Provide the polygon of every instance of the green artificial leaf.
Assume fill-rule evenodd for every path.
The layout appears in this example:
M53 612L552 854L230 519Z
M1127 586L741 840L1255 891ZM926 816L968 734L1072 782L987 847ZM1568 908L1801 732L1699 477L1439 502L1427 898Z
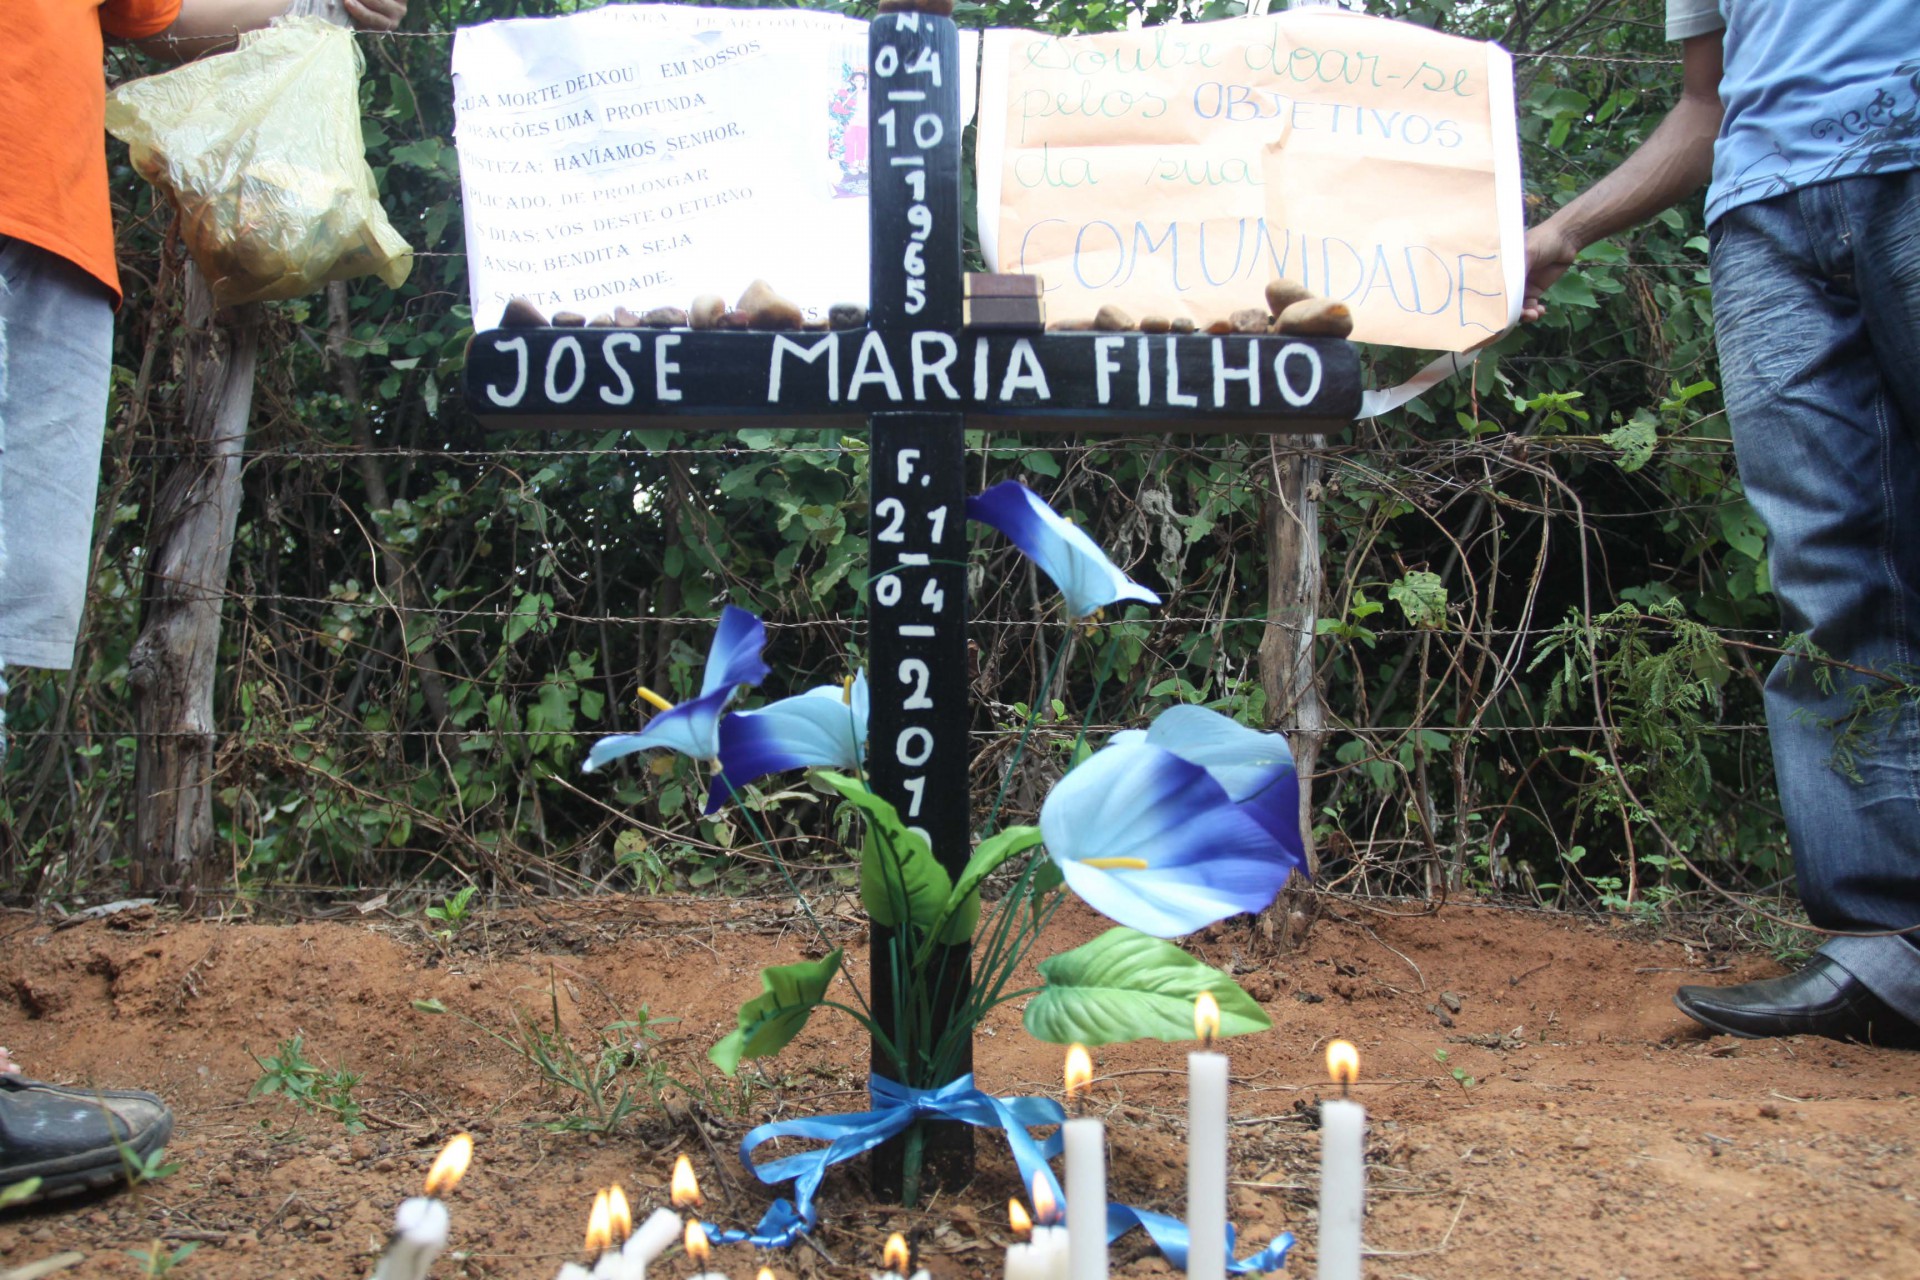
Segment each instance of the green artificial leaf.
M1388 587L1388 597L1398 605L1409 623L1416 628L1441 630L1445 628L1448 591L1440 576L1428 571L1412 571Z
M1044 861L1036 868L1028 889L1028 901L1034 923L1037 927L1042 921L1042 913L1049 895L1064 884L1064 874L1058 864L1049 859Z
M1603 441L1617 450L1621 455L1618 464L1623 471L1631 473L1640 470L1651 458L1659 440L1653 418L1644 410L1636 413L1630 420L1602 436Z
M1200 992L1210 991L1221 1006L1221 1037L1269 1029L1271 1022L1260 1006L1227 975L1193 958L1174 944L1125 927L1115 927L1085 945L1042 961L1038 968L1046 986L1025 1008L1026 1030L1044 1042L1063 1044L1076 1042L1093 1046L1150 1038L1165 1041L1193 1040L1193 1005Z
M739 1007L736 1029L708 1050L708 1058L729 1077L734 1075L741 1060L772 1055L790 1043L804 1027L813 1009L822 1001L829 985L840 969L843 951L839 948L819 960L764 968L761 973L764 992Z
M938 862L924 838L906 828L894 806L872 792L858 779L823 771L815 776L838 792L868 819L861 860L860 887L862 903L873 922L890 928L910 921L921 931L932 929L943 915L953 889L951 877Z
M983 880L1012 857L1039 844L1043 837L1038 826L1012 826L980 841L949 897L945 910L948 914L940 939L947 945L960 945L971 937L980 915L978 888Z

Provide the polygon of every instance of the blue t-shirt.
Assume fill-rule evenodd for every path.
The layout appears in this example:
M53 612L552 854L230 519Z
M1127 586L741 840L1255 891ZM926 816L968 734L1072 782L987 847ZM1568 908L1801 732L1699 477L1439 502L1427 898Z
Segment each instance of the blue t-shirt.
M1706 210L1709 223L1731 207L1838 177L1920 168L1920 0L1668 0L1668 36L1676 40L1725 27L1725 70L1720 93L1726 113L1715 148L1713 174Z

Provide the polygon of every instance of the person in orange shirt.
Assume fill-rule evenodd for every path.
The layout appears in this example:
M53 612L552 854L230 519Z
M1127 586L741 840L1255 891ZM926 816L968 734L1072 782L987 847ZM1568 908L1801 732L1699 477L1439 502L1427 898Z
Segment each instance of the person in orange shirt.
M107 39L133 41L158 56L184 60L224 48L237 36L291 12L348 21L363 29L390 30L406 15L406 0L7 0L7 37L0 49L0 225L0 662L63 670L71 666L87 584L98 468L104 434L111 367L112 316L121 296L115 267L104 141L104 44ZM28 1080L0 1048L0 1189L38 1178L36 1198L113 1185L127 1178L126 1150L144 1158L165 1144L173 1116L159 1097L147 1092L65 1088ZM4 758L4 667L0 665L0 759Z

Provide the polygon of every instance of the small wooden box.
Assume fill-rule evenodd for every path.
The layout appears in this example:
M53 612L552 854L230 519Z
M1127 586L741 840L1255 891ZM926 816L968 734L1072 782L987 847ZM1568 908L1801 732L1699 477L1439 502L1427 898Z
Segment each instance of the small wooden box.
M963 284L963 297L969 299L1038 299L1042 296L1043 286L1042 278L1036 275L1007 273L966 273Z
M976 296L964 298L962 327L979 330L1045 330L1045 303L1037 296Z

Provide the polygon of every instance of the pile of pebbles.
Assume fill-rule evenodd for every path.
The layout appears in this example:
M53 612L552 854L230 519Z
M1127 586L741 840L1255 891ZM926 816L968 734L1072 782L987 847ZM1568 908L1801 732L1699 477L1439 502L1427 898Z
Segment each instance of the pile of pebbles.
M755 280L732 307L718 294L705 294L694 299L689 307L660 306L639 315L624 307L589 318L579 312L558 311L549 318L524 298L510 298L499 322L501 328L571 327L764 331L819 331L860 329L867 324L867 309L855 303L835 303L824 317L810 318L795 304L780 295L763 280Z
M1343 338L1350 336L1354 327L1351 310L1343 303L1312 294L1296 282L1276 277L1265 288L1266 308L1245 308L1203 324L1189 317L1170 318L1150 316L1136 320L1118 306L1104 305L1092 319L1067 319L1048 323L1049 331L1082 331L1228 335L1232 334L1257 335L1275 334Z
M623 307L589 318L579 312L559 311L549 318L524 298L510 299L499 322L501 328L571 327L761 331L832 331L860 329L867 324L867 309L855 303L835 303L824 317L812 318L762 280L755 280L731 308L719 294L701 295L687 309L662 305L639 315ZM1277 277L1265 287L1266 308L1245 308L1203 324L1189 317L1144 317L1137 320L1115 305L1102 306L1093 318L1048 322L1046 330L1060 332L1136 332L1148 334L1277 335L1346 338L1353 332L1353 316L1346 304L1315 295L1293 281Z

